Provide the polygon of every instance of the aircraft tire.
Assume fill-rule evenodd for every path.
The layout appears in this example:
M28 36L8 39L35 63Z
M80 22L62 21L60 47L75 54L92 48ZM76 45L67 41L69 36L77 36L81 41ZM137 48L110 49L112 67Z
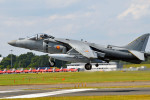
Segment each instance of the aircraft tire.
M100 64L95 64L96 67L100 66L98 65Z
M85 64L85 69L87 70L91 70L92 69L92 65L90 63L86 63L88 64Z

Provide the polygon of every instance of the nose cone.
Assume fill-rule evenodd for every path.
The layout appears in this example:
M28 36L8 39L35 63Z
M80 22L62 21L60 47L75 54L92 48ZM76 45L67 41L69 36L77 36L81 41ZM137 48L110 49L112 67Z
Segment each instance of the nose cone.
M13 46L16 46L16 41L18 40L14 40L7 43L11 45Z

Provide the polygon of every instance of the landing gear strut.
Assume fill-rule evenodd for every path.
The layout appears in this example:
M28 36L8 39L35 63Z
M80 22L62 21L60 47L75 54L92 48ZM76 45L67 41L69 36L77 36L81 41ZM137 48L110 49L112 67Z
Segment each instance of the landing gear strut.
M55 65L55 61L52 61L50 56L49 61L49 63L51 67L54 67Z
M92 69L92 65L90 63L86 63L88 64L85 64L85 69L87 70L91 70Z
M108 63L111 61L108 59L104 59L105 62Z

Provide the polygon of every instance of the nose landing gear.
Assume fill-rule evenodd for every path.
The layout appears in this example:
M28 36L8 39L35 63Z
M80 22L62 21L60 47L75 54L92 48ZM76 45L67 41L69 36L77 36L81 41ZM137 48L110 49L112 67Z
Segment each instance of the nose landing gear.
M51 67L54 67L55 65L55 61L52 61L51 56L49 59L49 63Z

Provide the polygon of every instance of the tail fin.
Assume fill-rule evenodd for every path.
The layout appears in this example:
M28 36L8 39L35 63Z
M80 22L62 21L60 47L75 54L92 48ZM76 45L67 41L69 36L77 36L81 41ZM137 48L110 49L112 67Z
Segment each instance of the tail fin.
M146 34L145 34L136 39L132 42L129 44L125 46L124 47L131 50L141 51L145 51L146 46L149 38L150 33Z
M13 68L12 71L15 71L15 68Z
M60 70L64 69L63 68L62 66Z
M40 68L36 69L39 70L40 70Z
M6 68L3 70L6 71Z
M47 68L46 66L45 70L49 69Z
M22 67L20 71L23 71L23 69Z
M28 70L31 71L33 69L31 68Z

